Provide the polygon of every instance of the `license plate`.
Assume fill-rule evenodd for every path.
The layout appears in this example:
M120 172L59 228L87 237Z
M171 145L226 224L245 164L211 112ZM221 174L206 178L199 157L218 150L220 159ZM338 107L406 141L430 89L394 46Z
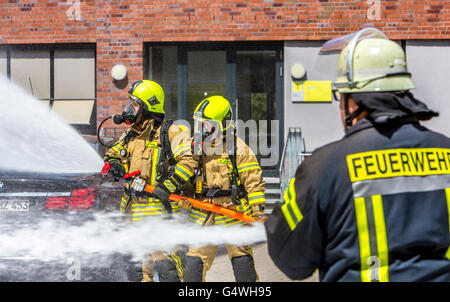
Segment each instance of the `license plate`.
M25 211L29 211L30 207L29 201L27 200L1 200L0 203L0 211L12 211L16 212Z

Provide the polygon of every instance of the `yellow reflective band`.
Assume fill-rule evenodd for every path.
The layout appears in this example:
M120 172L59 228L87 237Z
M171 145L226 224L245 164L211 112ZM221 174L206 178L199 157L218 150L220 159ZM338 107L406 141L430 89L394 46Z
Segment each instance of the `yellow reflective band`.
M413 148L409 149L404 148L400 149L393 149L373 151L347 155L347 164L351 181L354 182L371 179L386 178L404 176L422 176L433 175L450 174L450 149L438 148Z
M159 211L153 210L155 211L137 212L132 212L132 217L141 217L157 215L162 215L166 214L166 211L164 210ZM173 213L177 213L180 212L180 209L175 207L172 207Z
M296 228L297 224L304 218L297 204L296 199L295 186L294 188L295 179L291 179L289 186L289 188L285 190L284 195L284 203L281 207L282 212L292 232Z
M154 186L156 185L157 171L157 166L159 162L160 149L158 148L159 149L155 149L153 153L152 163L152 167L150 180L150 184Z
M228 226L230 225L239 224L245 224L247 223L240 220L228 217L229 216L218 216L214 217L215 224L224 224Z
M184 144L182 144L177 147L174 151L173 153L175 158L183 152L191 149L191 145L188 143Z
M264 195L265 197L264 192L252 192L254 193L249 193L248 196L249 199L251 199L255 197L260 197L260 196L264 197Z
M450 231L450 188L446 188L445 191L446 198L447 204L448 213L449 219L449 233Z
M127 200L123 197L122 196L120 207L120 211L123 211L127 203Z
M370 245L370 241L368 228L367 215L366 210L365 201L364 197L359 197L354 199L355 210L357 226L358 230L358 234L360 249L361 273L361 282L370 282L371 280L370 262L369 260L371 256Z
M247 163L237 166L238 172L243 172L248 170L261 169L258 162L251 162Z
M208 215L205 213L200 211L195 208L193 208L191 212L191 215L194 215L201 218L204 218Z
M446 188L445 191L446 199L447 203L447 207L449 220L449 233L450 231L450 188ZM450 260L450 245L446 253L446 257Z
M265 195L263 192L255 192L253 193L249 193L248 196L248 200L250 205L252 205L258 203L266 202Z
M184 181L188 181L193 175L193 173L190 173L189 170L188 170L182 166L178 164L175 167L175 174L182 178Z
M264 198L260 198L253 200L249 201L249 205L252 205L260 203L265 203L266 201L266 199Z
M158 142L154 141L155 142L151 142L147 141L146 143L146 147L156 147L158 146Z
M386 230L384 214L382 199L381 195L373 195L372 198L372 204L375 223L376 237L378 253L379 263L379 270L378 272L379 282L389 282L389 278L388 269L389 265L388 254L388 246Z
M199 210L192 209L191 213L190 214L190 222L194 222L198 224L202 225L204 221L207 216L208 215L202 212L197 211Z
M179 256L174 253L172 253L170 257L173 262L174 262L179 275L181 279L182 279L184 271L183 269L181 260Z
M164 183L165 187L171 192L173 192L171 193L175 192L176 188L172 183L170 180L165 180Z
M120 154L121 150L122 150L124 149L122 145L118 144L116 145L115 145L111 148L116 151Z

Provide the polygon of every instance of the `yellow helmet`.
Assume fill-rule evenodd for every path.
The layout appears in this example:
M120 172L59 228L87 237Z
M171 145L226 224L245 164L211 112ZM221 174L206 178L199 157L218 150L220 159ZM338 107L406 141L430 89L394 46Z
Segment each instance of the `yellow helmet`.
M193 117L194 121L194 140L200 140L204 142L211 141L222 137L226 130L233 126L232 119L233 116L230 103L223 96L212 96L203 100L195 109Z
M232 120L233 116L231 106L229 101L222 96L212 96L203 100L196 108L193 116L194 120L199 121L214 121L219 124L220 130L225 131L232 125Z
M157 83L153 81L147 80L142 80L136 82L132 84L128 92L129 98L139 103L143 110L151 112L164 114L164 92L161 86Z

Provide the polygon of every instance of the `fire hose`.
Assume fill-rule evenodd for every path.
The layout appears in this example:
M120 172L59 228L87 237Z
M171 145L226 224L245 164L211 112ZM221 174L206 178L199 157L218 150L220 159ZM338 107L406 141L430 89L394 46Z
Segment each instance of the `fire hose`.
M188 197L175 194L171 193L168 199L178 203L182 201L188 201L193 207L227 216L232 218L237 219L250 224L256 221L263 222L265 218L257 218L238 212L234 210L219 206L211 202L200 201L196 199ZM152 194L156 187L148 184L145 180L136 176L140 175L140 170L124 175L123 179L127 180L134 191L139 192L144 192L150 194ZM110 167L107 162L100 173L103 175L107 175Z

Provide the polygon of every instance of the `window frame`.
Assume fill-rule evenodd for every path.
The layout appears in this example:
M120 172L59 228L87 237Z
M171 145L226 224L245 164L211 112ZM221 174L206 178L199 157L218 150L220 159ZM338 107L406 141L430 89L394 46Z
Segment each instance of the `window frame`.
M64 100L71 101L94 101L93 107L89 121L89 124L69 123L72 126L82 135L95 135L97 128L97 60L96 43L78 43L74 44L8 44L0 45L0 50L6 50L6 58L7 62L6 69L7 78L11 80L11 52L15 50L22 50L33 51L44 50L49 51L50 57L50 98L39 98L39 100L45 101L49 101L49 107L52 109L54 102L59 100L64 101ZM90 98L86 99L82 98L76 98L72 99L68 98L54 98L55 86L54 54L56 50L69 50L71 49L78 50L86 49L94 51L94 77L95 81L94 86L94 98Z
M177 47L177 119L182 119L187 120L188 108L187 109L188 99L188 86L188 69L187 67L189 51L226 51L226 97L230 102L234 112L236 112L236 104L237 88L236 75L237 51L262 50L276 50L276 62L275 71L279 76L276 77L275 90L276 88L276 103L277 109L276 114L276 118L279 122L279 130L280 146L278 151L281 157L284 140L284 75L283 68L284 56L283 58L284 45L283 41L219 41L215 42L207 41L196 41L194 42L144 42L143 52L144 56L143 61L143 79L149 79L150 75L149 56L151 47L164 47L173 46ZM278 176L278 170L280 163L279 158L277 165L272 168L263 170L263 176L268 177Z

